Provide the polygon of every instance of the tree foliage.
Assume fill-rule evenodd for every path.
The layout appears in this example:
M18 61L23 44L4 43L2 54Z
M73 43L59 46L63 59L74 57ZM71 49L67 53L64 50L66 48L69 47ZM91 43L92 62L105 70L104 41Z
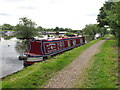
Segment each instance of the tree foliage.
M38 35L38 31L35 29L36 23L32 21L31 20L26 18L27 17L22 17L24 18L20 18L19 24L16 25L15 30L15 31L17 38L23 38L28 39L29 38L33 38Z
M115 2L113 6L111 6L112 9L106 12L109 12L107 13L108 17L107 17L109 21L109 25L111 29L112 27L113 33L117 38L120 38L120 2Z
M43 31L43 28L40 26L38 26L37 29L39 31Z
M100 26L105 27L103 26L108 25L110 27L111 31L116 37L118 39L119 45L120 47L120 1L116 2L104 2L106 3L102 6L104 7L101 7L100 12L98 16L97 21L98 21ZM105 23L106 22L108 23Z
M99 22L99 26L104 27L106 25L107 25L114 31L112 31L114 35L117 35L118 32L117 31L118 28L120 28L120 1L118 2L104 2L106 3L102 6L104 7L101 7L100 12L98 15L97 21Z
M75 36L74 33L68 32L64 35L69 36Z
M13 26L9 24L3 24L2 26L2 30L13 30Z
M100 13L98 15L97 20L99 23L99 25L100 27L104 27L105 25L109 25L109 21L107 17L108 16L107 11L112 9L111 8L111 6L115 3L111 2L105 2L105 4L103 5L104 6L100 8Z
M0 30L2 30L2 25L0 25Z
M95 35L97 34L95 33L100 33L102 37L103 36L107 33L107 32L106 28L102 27L99 27L98 24L88 24L90 25L86 25L85 28L82 29L85 35L87 35L91 37L91 40L93 40Z

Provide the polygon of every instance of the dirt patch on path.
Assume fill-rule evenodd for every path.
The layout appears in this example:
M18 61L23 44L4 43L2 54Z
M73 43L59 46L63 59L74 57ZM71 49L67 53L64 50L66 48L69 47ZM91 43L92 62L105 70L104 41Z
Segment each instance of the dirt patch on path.
M88 63L89 63L91 57L96 54L99 50L100 45L106 40L100 40L100 41L90 47L86 50L74 61L67 67L61 71L54 77L51 79L45 87L46 88L71 88L74 82L79 76L82 71L86 68Z

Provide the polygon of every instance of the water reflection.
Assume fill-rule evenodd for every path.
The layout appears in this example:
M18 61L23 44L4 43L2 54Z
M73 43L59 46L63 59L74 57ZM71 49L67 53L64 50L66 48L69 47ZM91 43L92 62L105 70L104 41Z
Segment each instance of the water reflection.
M15 38L12 39L8 40L2 40L0 43L0 52L1 50L0 55L0 61L2 64L1 66L0 64L0 68L2 68L2 74L0 74L0 78L12 73L16 72L17 71L22 69L23 67L23 62L18 60L18 56L22 54L24 50L23 50L21 46L23 44L19 42L20 41Z
M25 52L26 48L25 45L26 47L25 42L24 40L20 40L16 42L16 44L15 48L17 52L21 55Z

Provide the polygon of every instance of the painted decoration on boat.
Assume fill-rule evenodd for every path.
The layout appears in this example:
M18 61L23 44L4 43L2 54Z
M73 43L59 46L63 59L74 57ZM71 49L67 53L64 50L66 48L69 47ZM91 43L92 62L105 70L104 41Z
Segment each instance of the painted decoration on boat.
M31 55L36 56L34 55L43 56L51 55L67 50L83 44L86 43L84 41L84 37L75 37L73 38L67 38L55 40L31 40L30 43L30 47L28 51L29 55Z

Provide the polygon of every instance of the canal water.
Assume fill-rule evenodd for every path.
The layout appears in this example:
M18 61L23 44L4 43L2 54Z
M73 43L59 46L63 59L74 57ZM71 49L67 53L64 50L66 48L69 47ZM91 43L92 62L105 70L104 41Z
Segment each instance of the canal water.
M4 77L8 75L18 71L24 68L23 63L23 62L18 60L18 56L22 54L22 52L19 46L21 44L17 43L20 42L15 38L9 40L5 40L2 38L0 42L0 70L1 68L0 73L0 78Z
M13 38L9 40L5 40L2 38L0 38L0 78L4 77L8 75L18 71L24 68L23 61L18 60L18 56L23 54L25 51L25 47L24 42L23 42L20 40L15 39L17 38ZM49 37L45 36L41 39L45 38L44 39L48 38Z

